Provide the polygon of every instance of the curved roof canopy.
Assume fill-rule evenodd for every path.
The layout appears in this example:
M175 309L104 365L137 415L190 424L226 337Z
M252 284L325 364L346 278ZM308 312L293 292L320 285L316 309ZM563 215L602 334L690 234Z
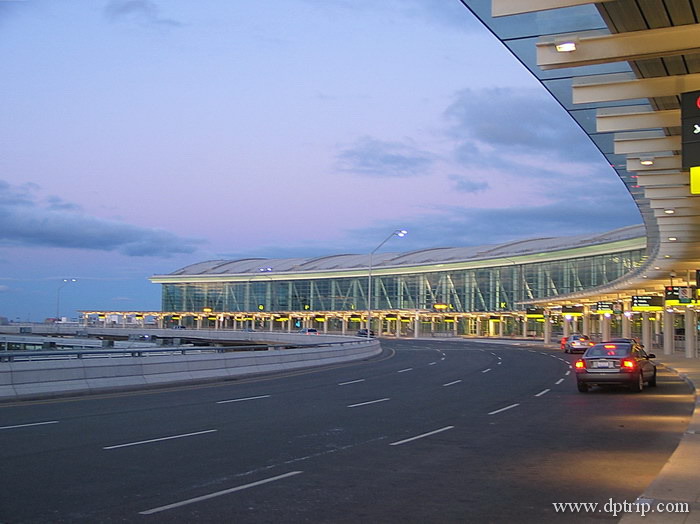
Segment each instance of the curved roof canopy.
M541 82L582 128L605 156L634 199L641 213L647 232L648 260L639 269L609 286L609 292L636 294L660 292L672 271L685 278L686 270L700 268L700 200L689 192L689 173L681 169L681 138L680 93L700 90L700 1L689 0L461 0ZM591 291L569 295L573 299L591 296Z
M611 243L620 241L643 238L644 234L643 226L637 225L618 229L602 234L591 234L563 237L533 239L496 245L436 248L403 253L375 253L372 258L372 266L376 268L427 265L515 257ZM173 272L168 276L221 275L276 275L280 273L296 273L369 268L369 254L342 254L312 258L287 258L279 259L251 258L235 260L215 260L193 264Z

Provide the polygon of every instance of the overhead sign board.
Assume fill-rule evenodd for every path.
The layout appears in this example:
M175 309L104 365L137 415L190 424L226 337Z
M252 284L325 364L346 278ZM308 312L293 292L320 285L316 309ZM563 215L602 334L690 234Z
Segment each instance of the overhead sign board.
M662 311L664 307L664 297L659 296L641 295L636 296L632 296L632 311Z
M595 311L600 314L608 313L610 314L614 313L614 306L613 302L605 301L598 301L595 306Z
M682 169L690 171L690 176L691 194L700 194L700 91L694 91L681 94L681 128L682 150Z
M540 318L544 318L544 310L543 308L533 307L526 307L526 317L535 319Z
M698 304L697 295L697 286L665 286L665 305L670 306L689 304L696 305Z
M583 306L562 306L561 314L567 316L575 317L582 316L584 310Z

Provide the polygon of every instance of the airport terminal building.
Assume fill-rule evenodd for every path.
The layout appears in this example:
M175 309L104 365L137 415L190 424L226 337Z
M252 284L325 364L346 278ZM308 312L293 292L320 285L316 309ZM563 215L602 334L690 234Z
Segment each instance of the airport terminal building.
M164 327L174 326L283 331L313 327L319 331L352 334L366 326L367 316L371 314L373 331L379 334L414 336L444 334L465 335L543 335L545 322L556 331L562 315L558 309L528 308L528 304L609 285L642 265L646 256L646 238L642 225L626 227L602 234L524 240L497 245L427 249L403 253L343 254L311 258L216 260L193 264L168 274L152 276L150 281L162 285L162 311L149 313Z

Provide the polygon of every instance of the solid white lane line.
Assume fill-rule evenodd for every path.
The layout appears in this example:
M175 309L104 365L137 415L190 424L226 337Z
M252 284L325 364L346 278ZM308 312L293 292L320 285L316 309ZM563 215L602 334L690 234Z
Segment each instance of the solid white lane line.
M263 395L259 396L249 397L243 398L231 399L229 400L217 401L217 404L221 404L237 402L241 402L245 401L261 399L270 397L270 395Z
M413 370L413 368L407 368L405 369L404 369L397 371L397 373L401 373Z
M338 386L342 386L352 384L363 382L366 380L364 379L359 379L355 380L345 382L339 383L338 382Z
M555 381L555 385L561 384L564 380L564 378L559 379L556 383Z
M346 407L351 408L352 408L373 404L390 400L390 398L381 398L383 399L379 399L371 401L360 403L349 405Z
M6 426L0 427L0 430L9 429L21 428L35 426L45 425L52 424L56 424L60 422L58 421L47 421L43 422L29 423L9 426Z
M395 447L396 446L423 438L436 434L453 429L455 426L447 426L442 428L406 439L399 441L388 444Z
M460 383L462 382L461 378L460 380L455 380L455 381L444 384L443 383L443 387L450 386L455 384Z
M300 471L293 471L288 473L265 479L259 481L220 491L163 506L140 512L141 515L148 515L187 505L217 497L258 486L293 476L303 473Z
M486 373L492 370L490 369L492 368L487 368L487 369L481 371L482 373Z
M552 390L548 388L546 389L545 389L533 396L538 397L539 397L551 391Z
M165 437L158 438L135 442L111 446L103 447L104 450L109 450L126 447L156 442L169 440L182 438L199 435L210 433L218 431L219 430L214 429L208 430L184 434Z
M488 415L492 415L497 414L502 412L516 407L520 405L519 403L516 403L505 407L488 413Z

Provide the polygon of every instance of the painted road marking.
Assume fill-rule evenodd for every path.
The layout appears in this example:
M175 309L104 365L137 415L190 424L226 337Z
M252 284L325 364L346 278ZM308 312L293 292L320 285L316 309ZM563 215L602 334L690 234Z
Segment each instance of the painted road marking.
M270 397L270 395L263 395L259 396L249 397L243 398L231 399L229 400L217 401L217 404L221 404L247 401L261 399Z
M538 397L539 397L551 391L551 389L547 388L538 393L533 396Z
M345 382L339 383L338 382L338 386L342 386L352 384L363 382L366 380L364 379L359 379L355 380Z
M171 436L152 439L117 445L111 446L103 447L104 450L110 450L120 448L133 446L150 443L194 436L210 433L218 431L219 430L214 429L196 432Z
M492 370L490 369L492 368L487 368L487 369L481 371L482 373L486 373Z
M555 385L557 385L561 384L564 380L564 378L559 379L556 383L555 381Z
M516 403L505 407L488 413L488 415L492 415L497 414L516 407L520 405L519 403Z
M433 366L431 365L435 365L438 363L436 362L432 362L427 365Z
M450 386L455 384L460 383L462 382L461 378L460 380L455 380L455 381L444 384L443 383L443 387L445 387Z
M9 429L21 428L28 427L44 425L55 424L59 423L59 421L47 421L43 422L29 423L9 426L4 426L0 427L0 430Z
M407 368L405 369L404 369L397 371L397 373L401 373L413 370L413 368Z
M144 511L143 511L138 514L148 515L176 508L217 497L254 487L262 485L300 474L303 472L301 471L293 471L288 473L265 479L255 482L216 492L182 501Z
M436 434L453 429L455 426L447 426L442 428L406 439L399 441L388 444L394 446L400 445Z
M358 407L376 403L383 402L390 400L390 398L381 398L383 399L379 399L371 401L360 403L349 405L346 407L351 408Z

